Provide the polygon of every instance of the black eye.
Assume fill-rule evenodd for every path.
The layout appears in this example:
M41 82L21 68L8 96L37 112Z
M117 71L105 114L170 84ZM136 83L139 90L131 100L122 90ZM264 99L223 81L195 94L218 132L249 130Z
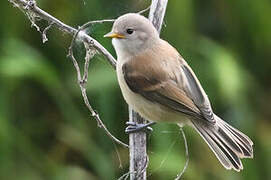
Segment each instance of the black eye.
M132 29L128 29L125 31L129 34L131 34L135 31Z

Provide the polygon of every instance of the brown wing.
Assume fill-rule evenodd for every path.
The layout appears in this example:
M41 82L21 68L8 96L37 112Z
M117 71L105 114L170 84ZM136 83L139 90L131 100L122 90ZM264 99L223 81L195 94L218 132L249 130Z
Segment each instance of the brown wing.
M150 61L144 58L138 58L135 60L129 61L122 66L122 70L124 75L124 78L128 86L132 91L141 95L148 100L157 103L161 104L171 109L185 114L190 116L197 117L201 119L203 118L200 111L195 105L193 101L189 98L183 90L179 88L175 81L171 79L169 75L170 73L165 71L165 67L161 67L158 63L151 65ZM144 61L142 65L140 61ZM157 68L161 70L157 72Z
M204 119L212 123L215 123L214 115L208 98L191 68L187 64L175 49L166 42L162 40L160 46L157 46L141 55L124 64L122 68L125 80L127 84L132 91L141 95L147 99L153 102L159 103L176 111L202 119Z
M212 110L210 102L205 92L201 86L197 78L192 70L182 58L181 72L183 73L183 88L187 95L188 96L192 99L196 106L198 107L205 119L212 123L216 122L215 121L214 114Z

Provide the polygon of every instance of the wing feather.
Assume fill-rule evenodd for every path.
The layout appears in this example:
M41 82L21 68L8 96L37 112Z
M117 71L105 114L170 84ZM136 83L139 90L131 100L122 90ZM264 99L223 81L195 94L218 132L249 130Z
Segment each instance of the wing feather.
M130 63L125 63L122 68L125 80L128 86L133 92L141 95L148 100L157 103L161 104L169 108L174 110L185 114L189 116L197 117L201 119L202 116L198 108L194 104L192 100L186 95L186 93L179 88L174 81L168 80L159 81L155 76L147 77L137 71L133 71L134 69L129 67Z
M133 92L141 95L150 101L159 103L173 110L183 113L187 115L206 120L211 123L215 123L214 115L208 98L191 68L190 68L186 62L179 54L176 50L165 41L162 40L160 45L146 51L140 55L136 56L122 65L122 69L125 80L128 86Z
M184 84L184 89L187 94L193 101L198 108L199 108L206 120L213 123L215 122L214 114L212 110L210 102L207 95L206 94L200 84L194 73L190 67L185 63L181 65L183 73L183 74L186 79L185 83Z

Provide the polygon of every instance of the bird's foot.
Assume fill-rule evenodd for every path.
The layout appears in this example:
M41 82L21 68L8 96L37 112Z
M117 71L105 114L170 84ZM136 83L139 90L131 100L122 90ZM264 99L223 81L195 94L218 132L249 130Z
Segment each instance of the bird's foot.
M150 122L146 124L137 123L128 121L127 123L126 121L126 125L128 125L126 129L125 128L125 133L129 134L132 133L138 132L143 130L144 131L148 131L152 132L153 130L150 126L156 123L154 122Z

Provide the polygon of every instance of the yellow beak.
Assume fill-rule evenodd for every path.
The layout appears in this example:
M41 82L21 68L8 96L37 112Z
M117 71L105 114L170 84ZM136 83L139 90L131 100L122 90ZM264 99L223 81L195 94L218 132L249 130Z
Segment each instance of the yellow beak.
M110 32L106 34L105 33L104 37L109 38L125 38L125 36L121 34L112 32Z

